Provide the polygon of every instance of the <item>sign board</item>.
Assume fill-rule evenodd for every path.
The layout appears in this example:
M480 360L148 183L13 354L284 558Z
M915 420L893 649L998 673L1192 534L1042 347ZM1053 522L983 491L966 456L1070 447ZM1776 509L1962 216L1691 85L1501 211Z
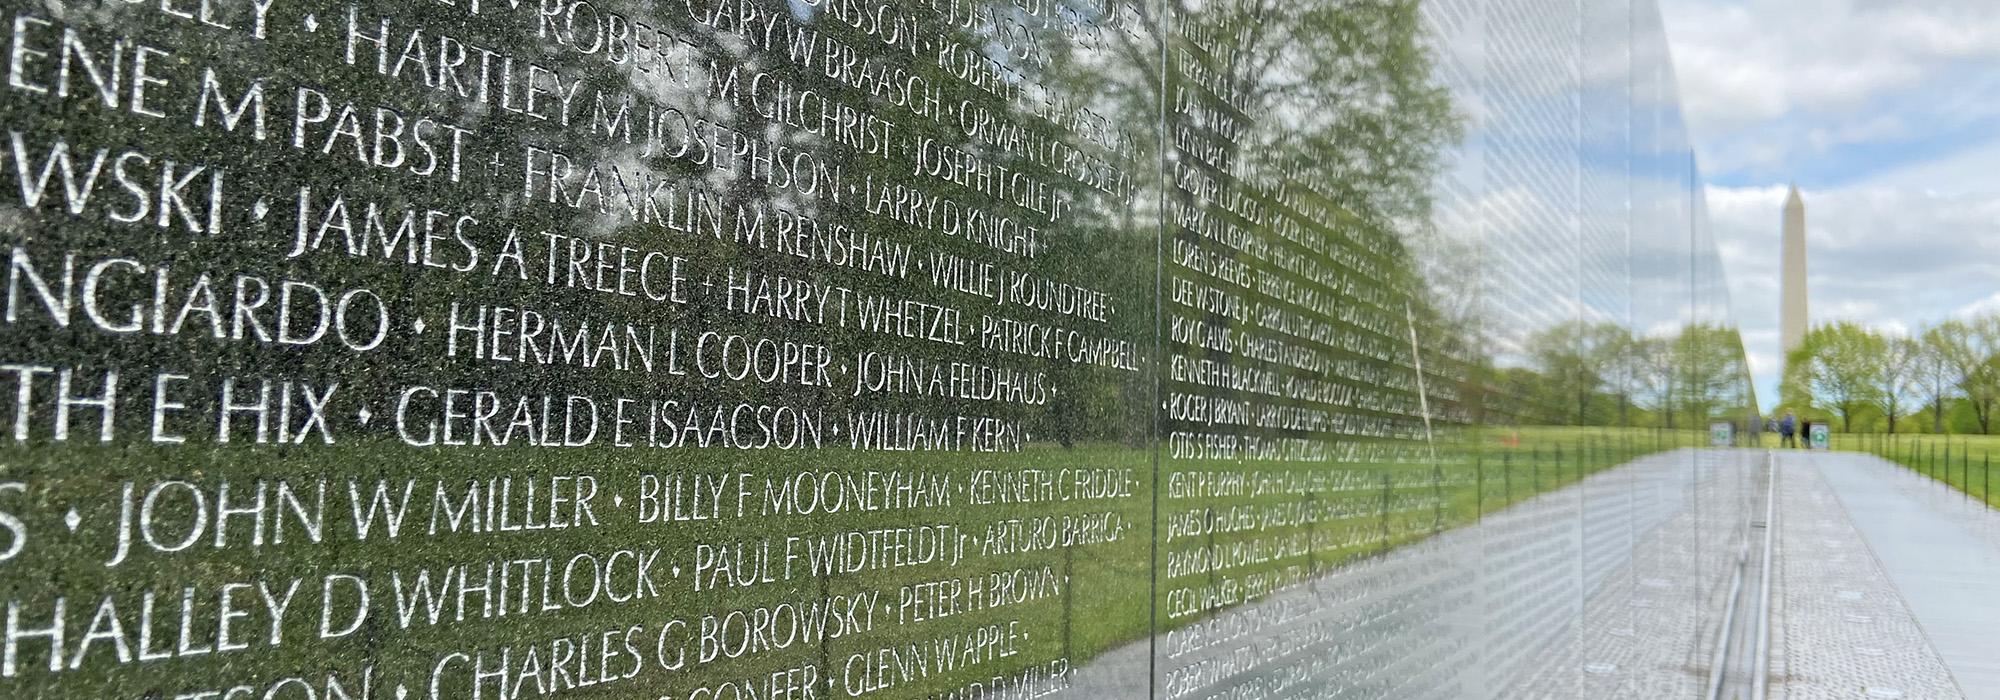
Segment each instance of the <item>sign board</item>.
M1727 447L1733 445L1733 424L1728 422L1714 422L1710 426L1711 445L1715 447Z
M1808 448L1817 450L1830 450L1830 429L1828 425L1815 423L1810 429L1808 441Z

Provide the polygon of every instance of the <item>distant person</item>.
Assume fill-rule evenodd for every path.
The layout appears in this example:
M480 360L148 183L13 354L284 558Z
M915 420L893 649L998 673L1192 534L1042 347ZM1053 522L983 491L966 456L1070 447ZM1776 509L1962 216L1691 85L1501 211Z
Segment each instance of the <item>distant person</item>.
M1814 423L1809 419L1803 419L1799 431L1800 443L1799 447L1807 449L1811 449L1810 438L1810 433Z
M1778 420L1777 429L1781 437L1781 447L1795 448L1798 446L1795 436L1798 425L1797 417L1793 411L1787 410L1784 416Z

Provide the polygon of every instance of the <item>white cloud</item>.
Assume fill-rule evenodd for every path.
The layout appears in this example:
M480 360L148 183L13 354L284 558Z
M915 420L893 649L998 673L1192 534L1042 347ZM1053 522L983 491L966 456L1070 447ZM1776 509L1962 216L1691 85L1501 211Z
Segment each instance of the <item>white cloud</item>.
M1992 295L1965 305L1953 311L1950 315L1955 318L1966 319L1993 314L2000 313L2000 292L1996 292Z
M1662 5L1686 112L1707 172L1736 181L1768 179L1795 173L1812 173L1824 181L1844 182L1846 173L1826 172L1820 165L1843 167L1851 161L1897 160L1922 149L1881 150L1883 143L1910 144L1991 131L1991 121L2000 120L2000 40L2000 3L1989 0L1675 0Z
M1884 114L1853 122L1831 126L1815 127L1807 132L1807 139L1815 149L1824 150L1841 145L1870 143L1885 139L1903 138L1910 133L1901 116L1892 114Z
M1879 186L1891 186L1947 194L1986 192L2000 192L2000 168L1995 168L1993 163L2000 162L2000 137L1984 143L1971 144L1936 159L1897 168L1874 176L1870 182Z
M1888 92L1908 88L1933 76L1953 61L2000 54L2000 3L1966 0L1898 0L1891 2L1864 0L1676 0L1661 7L1673 45L1686 110L1698 127L1726 129L1782 116L1794 110L1826 111L1855 108Z

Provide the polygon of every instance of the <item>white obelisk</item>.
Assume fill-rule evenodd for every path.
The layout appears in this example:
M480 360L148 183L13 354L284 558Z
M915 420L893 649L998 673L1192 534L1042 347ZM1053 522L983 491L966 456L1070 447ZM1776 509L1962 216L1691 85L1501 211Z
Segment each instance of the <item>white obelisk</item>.
M1793 185L1783 209L1781 303L1780 325L1782 346L1787 357L1800 346L1808 328L1807 266L1804 205L1799 189Z

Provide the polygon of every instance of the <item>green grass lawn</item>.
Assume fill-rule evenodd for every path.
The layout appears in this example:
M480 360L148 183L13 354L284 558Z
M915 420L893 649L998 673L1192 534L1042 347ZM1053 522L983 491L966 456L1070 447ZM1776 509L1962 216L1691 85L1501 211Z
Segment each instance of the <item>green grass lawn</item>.
M2000 458L2000 436L1916 434L1912 435L1857 434L1834 437L1833 449L1865 452L1879 456L1943 483L1991 506L2000 506Z

